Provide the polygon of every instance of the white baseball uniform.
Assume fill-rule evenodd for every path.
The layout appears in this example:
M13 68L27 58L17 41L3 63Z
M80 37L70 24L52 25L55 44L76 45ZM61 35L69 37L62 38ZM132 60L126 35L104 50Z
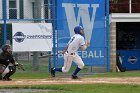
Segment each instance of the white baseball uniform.
M64 66L62 68L62 72L68 72L71 66L73 60L76 64L77 64L80 69L82 69L84 66L84 64L81 58L77 53L77 51L79 48L80 47L86 44L85 43L84 37L79 34L75 34L75 35L71 37L70 41L68 43L68 48L64 55Z

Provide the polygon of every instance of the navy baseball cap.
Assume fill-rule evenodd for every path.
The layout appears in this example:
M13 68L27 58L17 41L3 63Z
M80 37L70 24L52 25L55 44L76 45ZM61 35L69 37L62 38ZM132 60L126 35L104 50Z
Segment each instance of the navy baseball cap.
M79 31L85 29L81 26L76 26L74 29L75 34L79 34L81 32Z

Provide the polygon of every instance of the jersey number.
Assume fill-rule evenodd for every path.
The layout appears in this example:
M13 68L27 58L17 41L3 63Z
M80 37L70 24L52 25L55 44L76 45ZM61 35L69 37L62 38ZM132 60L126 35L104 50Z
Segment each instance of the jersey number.
M72 42L75 38L76 37L74 37L73 37L70 42L71 44Z

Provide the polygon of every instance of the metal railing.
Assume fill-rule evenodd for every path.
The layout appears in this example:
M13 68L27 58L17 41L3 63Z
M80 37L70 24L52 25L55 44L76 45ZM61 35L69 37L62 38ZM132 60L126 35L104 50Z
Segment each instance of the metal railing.
M110 0L110 13L140 13L140 0Z

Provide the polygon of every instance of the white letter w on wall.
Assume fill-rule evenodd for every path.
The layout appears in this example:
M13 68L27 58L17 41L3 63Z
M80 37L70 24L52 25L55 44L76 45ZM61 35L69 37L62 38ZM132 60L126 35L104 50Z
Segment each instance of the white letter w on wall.
M90 40L89 41L91 40L92 32L92 31L94 27L94 22L97 8L99 7L99 4L93 4L90 6L94 9L92 9L93 11L91 17L90 16L91 13L89 13L90 4L77 4L78 10L78 14L76 18L75 14L76 16L74 9L76 6L75 4L69 3L64 3L63 2L62 7L64 7L66 15L67 20L70 33L71 37L74 33L74 30L73 32L74 27L79 25L81 20L84 28L85 34L84 32L86 40Z

